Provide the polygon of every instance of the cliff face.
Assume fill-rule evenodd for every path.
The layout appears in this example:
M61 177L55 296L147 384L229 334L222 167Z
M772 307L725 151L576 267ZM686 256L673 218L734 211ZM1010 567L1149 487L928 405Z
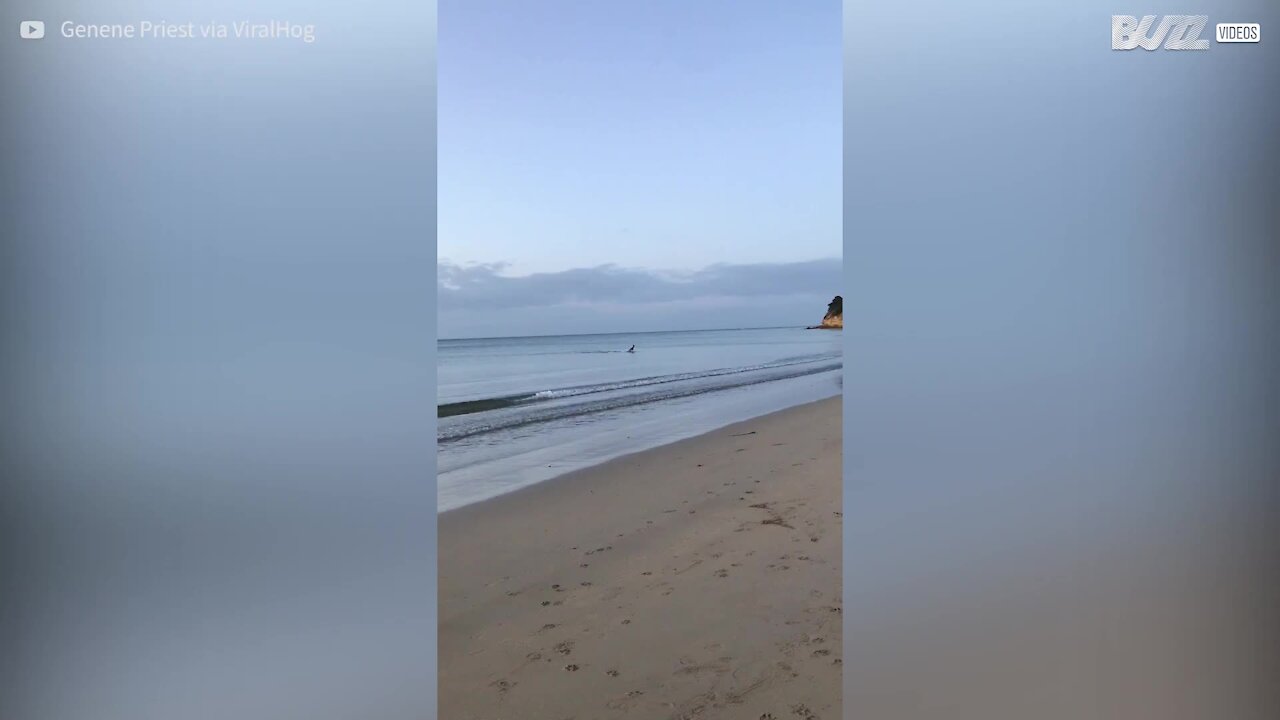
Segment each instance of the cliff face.
M827 312L821 324L824 327L839 328L843 328L843 319L842 296L836 295L828 306Z
M829 304L825 316L820 324L809 329L842 329L843 325L842 296L836 295Z

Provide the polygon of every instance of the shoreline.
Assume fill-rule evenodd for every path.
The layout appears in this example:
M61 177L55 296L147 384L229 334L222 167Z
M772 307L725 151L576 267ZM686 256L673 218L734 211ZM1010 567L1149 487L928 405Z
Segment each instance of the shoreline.
M553 476L488 497L437 512L437 517L443 519L446 515L528 491L552 483L559 482L573 475L595 471L604 466L643 453L649 452L712 435L731 427L792 410L830 401L843 396L842 390L829 396L750 416L744 419L732 421L708 430L699 431L692 435L654 445L633 450L580 467L569 469Z
M439 514L440 708L443 718L583 716L609 718L793 716L839 718L841 656L841 394L737 422L707 433L636 452Z

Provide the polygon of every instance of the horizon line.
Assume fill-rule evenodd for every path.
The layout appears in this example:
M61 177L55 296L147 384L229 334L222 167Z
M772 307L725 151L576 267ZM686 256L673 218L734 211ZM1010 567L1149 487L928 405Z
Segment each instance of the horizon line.
M688 329L684 330L660 330L572 333L555 333L524 335L463 337L436 337L437 342L459 340L494 340L562 337L593 336L622 335L639 335L665 333L682 333L751 330L784 329L794 328L807 329L807 326L799 325L784 325L776 326Z

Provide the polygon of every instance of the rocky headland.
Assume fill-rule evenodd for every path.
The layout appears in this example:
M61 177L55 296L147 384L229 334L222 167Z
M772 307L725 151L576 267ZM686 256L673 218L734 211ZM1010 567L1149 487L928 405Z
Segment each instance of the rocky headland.
M842 296L836 295L828 305L827 311L819 325L809 327L808 329L842 329L843 325Z

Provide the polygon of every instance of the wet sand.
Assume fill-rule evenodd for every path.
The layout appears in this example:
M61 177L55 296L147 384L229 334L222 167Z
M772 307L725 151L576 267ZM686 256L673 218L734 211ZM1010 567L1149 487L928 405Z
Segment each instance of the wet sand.
M841 398L836 397L733 425L702 436L632 455L440 516L439 717L449 720L583 720L619 718L835 719L841 717Z

